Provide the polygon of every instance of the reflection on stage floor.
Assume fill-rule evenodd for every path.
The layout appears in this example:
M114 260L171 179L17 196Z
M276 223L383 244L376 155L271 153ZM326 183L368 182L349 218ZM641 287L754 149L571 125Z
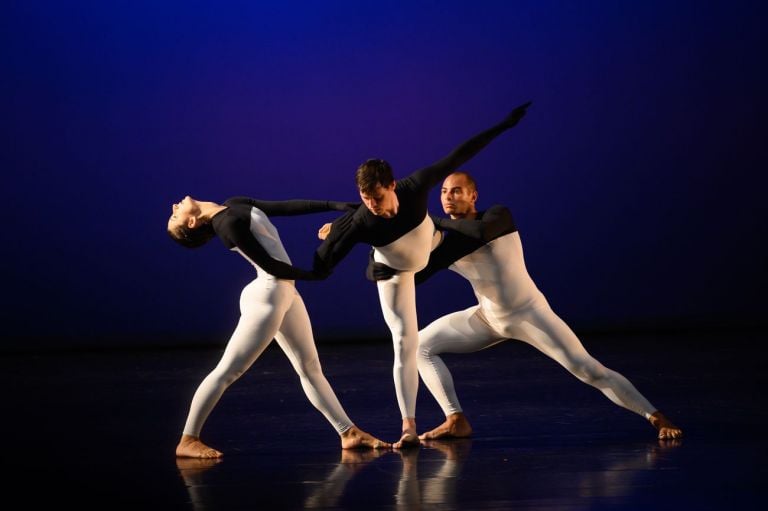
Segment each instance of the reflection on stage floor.
M648 335L584 338L586 347L604 364L621 372L687 433L680 441L659 441L645 420L616 406L527 345L511 342L471 355L445 356L475 434L469 439L426 442L421 448L399 451L341 451L336 433L307 401L287 360L275 346L270 347L248 372L230 388L212 414L203 433L203 439L226 454L222 460L176 459L173 453L194 389L219 358L221 348L138 351L19 353L0 355L0 371L7 399L2 428L7 445L5 486L28 506L66 504L109 509L512 509L563 510L610 509L755 509L760 501L767 413L760 404L766 380L765 363L755 350L763 341L756 333L722 342L716 336ZM322 367L351 418L362 428L390 442L397 438L400 424L391 376L392 348L386 343L320 345ZM433 427L442 420L441 412L422 384L418 404L419 430Z

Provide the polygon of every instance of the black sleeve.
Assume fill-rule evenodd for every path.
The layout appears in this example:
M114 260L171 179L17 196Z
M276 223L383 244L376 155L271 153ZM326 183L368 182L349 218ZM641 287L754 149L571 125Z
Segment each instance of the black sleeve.
M514 220L508 208L500 205L494 205L483 213L481 219L455 219L436 217L432 217L434 222L438 229L458 232L473 239L487 243L503 235L517 230Z
M376 281L373 270L374 270L374 266L375 262L374 257L374 250L373 248L369 251L368 266L367 264L365 275L366 275L366 279L372 281Z
M321 212L332 211L345 211L351 209L356 209L361 203L356 203L333 201L326 201L298 199L278 201L268 201L255 199L247 197L236 197L235 200L243 201L261 210L269 216L291 216Z
M308 271L294 267L287 263L274 259L254 237L247 226L238 222L232 224L226 235L231 243L235 246L250 260L268 273L280 279L293 280L319 280L328 275Z
M367 279L374 282L377 282L381 280L387 280L397 275L398 271L380 262L376 262L374 257L375 249L372 247L369 253L368 265L365 274Z
M331 231L328 236L318 248L315 253L314 260L313 271L320 275L329 275L335 266L350 252L354 245L360 241L358 233L357 225L354 218L356 210L350 210L332 222Z
M424 186L431 188L439 183L458 168L477 154L493 140L502 133L511 127L506 119L505 120L471 138L458 146L453 151L443 158L430 165L415 172L406 178L412 180L416 186Z
M419 285L424 282L437 272L443 269L447 268L447 266L443 267L439 267L436 261L430 260L429 264L423 269L416 273L414 278L415 280L415 284Z

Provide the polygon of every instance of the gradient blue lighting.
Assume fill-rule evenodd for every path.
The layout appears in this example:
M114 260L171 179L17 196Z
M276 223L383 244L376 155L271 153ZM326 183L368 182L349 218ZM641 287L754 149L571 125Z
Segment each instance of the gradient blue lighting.
M370 4L349 2L76 2L20 2L2 7L1 37L4 189L10 191L4 247L2 324L11 345L31 343L33 339L134 344L225 341L236 319L239 290L254 276L249 264L217 243L189 252L170 242L164 228L171 204L187 194L209 201L242 194L267 199L310 198L356 200L353 170L369 156L389 159L398 178L439 158L459 142L499 120L515 105L533 99L528 118L465 166L480 182L480 205L508 204L517 218L531 274L558 313L575 328L727 324L763 322L766 255L762 247L766 158L765 7L759 2L438 2ZM374 287L363 278L367 248L358 246L327 281L299 283L318 338L387 336ZM420 324L474 303L469 284L447 272L418 289ZM319 225L333 218L331 213L275 220L295 265L309 267ZM431 211L441 211L436 190Z

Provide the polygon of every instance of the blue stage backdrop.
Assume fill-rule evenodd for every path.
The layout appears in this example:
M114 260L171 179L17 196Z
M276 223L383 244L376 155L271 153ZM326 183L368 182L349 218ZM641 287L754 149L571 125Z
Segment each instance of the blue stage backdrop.
M478 178L480 208L500 202L512 208L522 236L529 271L557 313L577 330L757 325L765 323L766 255L764 250L766 146L766 14L763 2L692 2L438 1L422 2L169 2L139 1L5 2L0 10L0 42L3 188L6 192L2 274L2 347L224 343L237 320L239 291L255 275L251 266L216 240L199 250L185 250L170 240L164 229L172 204L186 195L218 202L237 194L266 199L308 198L358 200L353 177L356 167L370 156L389 159L398 178L436 160L466 138L502 119L518 103L534 101L526 118L464 167ZM359 245L324 282L298 282L319 340L387 337L374 286L363 278L368 248ZM445 272L417 289L420 325L474 303L470 286L453 273ZM335 217L330 213L274 220L296 266L310 267L319 226ZM430 211L440 213L438 190L434 190Z

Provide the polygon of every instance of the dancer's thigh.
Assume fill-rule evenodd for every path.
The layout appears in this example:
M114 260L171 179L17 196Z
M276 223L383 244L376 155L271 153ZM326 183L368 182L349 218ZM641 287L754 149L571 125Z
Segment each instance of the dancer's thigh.
M478 305L462 311L452 313L435 320L419 332L419 343L421 350L428 350L431 354L446 353L467 353L485 349L505 339L495 332L480 318Z
M242 372L246 370L259 356L275 336L286 312L290 305L293 285L272 279L261 280L257 279L245 287L241 295L240 303L241 315L236 328L228 343L220 363L219 367Z

